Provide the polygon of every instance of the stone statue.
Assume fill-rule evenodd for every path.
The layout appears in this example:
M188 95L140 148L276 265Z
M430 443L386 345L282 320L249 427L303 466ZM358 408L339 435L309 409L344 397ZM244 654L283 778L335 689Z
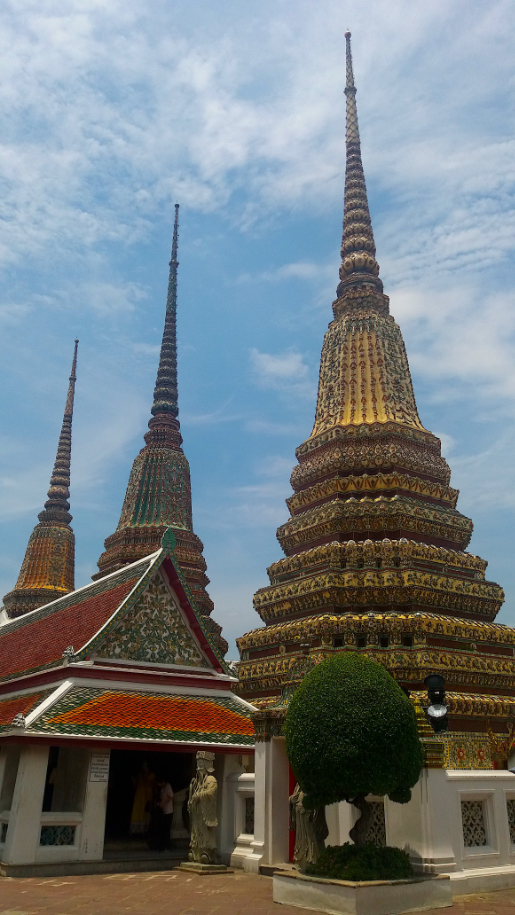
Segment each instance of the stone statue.
M218 824L217 815L217 781L213 774L213 767L214 753L199 750L196 757L197 765L197 772L190 785L188 806L191 822L191 834L189 860L207 865L217 863L217 853L216 828Z
M325 840L328 834L328 830L325 817L325 806L307 810L303 805L304 793L297 782L293 794L289 797L290 811L290 827L295 830L294 862L302 869L308 864L316 861L325 847Z

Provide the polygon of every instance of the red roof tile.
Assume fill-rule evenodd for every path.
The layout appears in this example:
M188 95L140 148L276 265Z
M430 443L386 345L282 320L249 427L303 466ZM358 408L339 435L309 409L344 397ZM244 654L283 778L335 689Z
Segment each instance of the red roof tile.
M9 699L0 701L0 726L4 725L8 725L12 723L14 717L19 713L25 714L34 706L41 696L41 693L21 696L16 696Z
M13 629L0 630L0 680L44 666L60 659L65 649L72 644L76 652L85 645L106 622L135 585L139 578L134 578L92 597L77 601L69 605L69 599L63 599L63 607L56 606L55 611L43 615L38 612Z

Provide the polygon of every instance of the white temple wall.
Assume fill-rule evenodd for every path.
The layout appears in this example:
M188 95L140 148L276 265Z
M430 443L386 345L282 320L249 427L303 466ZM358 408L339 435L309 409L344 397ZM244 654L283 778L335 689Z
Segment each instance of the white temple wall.
M4 768L0 798L4 805L0 811L0 838L5 840L0 846L0 859L4 865L32 865L103 859L103 851L109 764L109 753L70 747L60 748L57 766L49 776L54 787L50 810L42 811L50 747L43 745L31 745L20 748L6 748ZM7 806L10 793L13 801Z
M376 805L376 828L382 835L373 838L406 849L417 872L450 874L455 894L481 891L515 885L515 775L508 771L424 769L408 804L401 805L384 798L370 798ZM283 738L273 738L268 742L257 742L255 756L255 799L254 836L250 843L251 853L241 859L245 871L259 872L260 866L278 865L288 861L288 816L289 770ZM325 808L329 834L326 844L342 844L349 840L349 832L359 813L353 806L345 802Z

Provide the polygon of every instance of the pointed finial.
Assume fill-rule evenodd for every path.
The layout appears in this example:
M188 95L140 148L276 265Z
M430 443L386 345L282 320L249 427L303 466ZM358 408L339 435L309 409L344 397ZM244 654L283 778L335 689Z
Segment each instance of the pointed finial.
M76 377L77 353L79 340L75 338L74 345L74 354L72 364L71 374L69 380L69 385L66 403L64 412L65 416L73 414L73 406Z
M349 287L362 286L374 287L377 291L382 292L382 284L378 277L379 267L375 258L375 247L362 162L356 103L356 89L353 70L351 44L351 33L347 29L345 33L346 45L346 171L344 213L342 246L341 250L342 262L340 269L340 283L336 292L339 298Z
M44 510L38 515L39 521L58 521L69 524L73 517L69 513L70 506L68 501L69 497L71 454L71 443L72 425L76 375L78 342L76 338L74 348L74 353L61 431L59 439L57 453Z
M158 414L167 414L176 419L178 415L177 359L176 319L177 299L178 237L178 224L179 204L175 204L175 217L169 276L165 323L162 341L156 384L154 391L154 399L151 412L154 417Z

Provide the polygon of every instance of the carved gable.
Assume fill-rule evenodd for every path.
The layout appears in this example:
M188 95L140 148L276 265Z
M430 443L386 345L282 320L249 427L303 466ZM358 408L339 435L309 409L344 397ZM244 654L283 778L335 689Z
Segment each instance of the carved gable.
M171 664L204 667L210 666L201 651L191 632L175 598L166 585L161 574L157 573L129 611L120 620L116 621L97 650L97 656L115 659L134 660L160 664Z

